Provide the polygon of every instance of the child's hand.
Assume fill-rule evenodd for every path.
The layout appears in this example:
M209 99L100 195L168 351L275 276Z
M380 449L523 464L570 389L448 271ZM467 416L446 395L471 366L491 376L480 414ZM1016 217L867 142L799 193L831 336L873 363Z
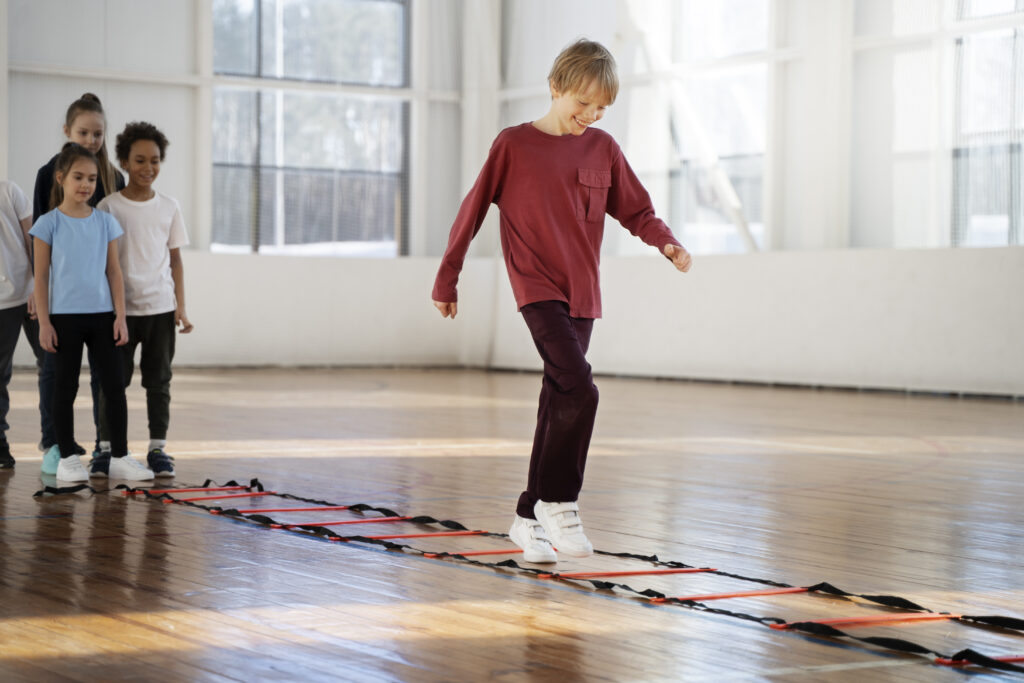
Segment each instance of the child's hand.
M183 334L190 333L194 328L193 324L189 321L185 312L183 309L177 309L175 316L175 327L178 328L180 327L179 332Z
M689 271L691 266L692 260L690 253L685 248L671 244L667 244L664 249L664 254L672 261L674 266L680 271L685 273Z
M445 302L433 301L434 306L439 310L442 316L446 318L448 317L455 318L457 313L457 302Z
M34 320L37 319L36 307L35 300L34 296L30 296L27 302L27 313L30 319Z
M56 331L52 324L46 323L40 323L39 341L42 348L48 352L52 353L56 353L58 343Z
M114 342L116 346L122 346L127 344L128 340L128 334L125 317L119 316L115 318L113 329Z

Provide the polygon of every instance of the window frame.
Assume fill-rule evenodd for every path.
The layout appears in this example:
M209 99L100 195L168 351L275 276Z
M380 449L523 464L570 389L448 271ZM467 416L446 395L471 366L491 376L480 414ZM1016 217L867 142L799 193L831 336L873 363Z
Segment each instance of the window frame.
M411 173L410 169L413 90L410 83L412 76L413 15L411 0L361 0L368 3L393 4L402 7L401 85L377 85L361 82L330 79L307 79L266 73L264 54L264 0L254 0L254 27L255 73L242 73L232 70L219 70L213 65L212 90L232 88L254 91L255 95L255 132L251 163L217 161L211 153L211 179L218 169L247 169L251 175L249 203L249 251L258 254L263 246L278 247L286 245L283 211L275 211L273 230L275 241L271 244L264 243L261 236L264 231L260 192L264 173L273 173L278 179L275 201L283 207L283 174L307 171L316 175L326 172L326 168L289 166L278 159L271 165L262 162L262 142L264 138L264 121L261 112L265 93L279 95L289 92L320 93L347 96L396 99L402 103L401 124L402 148L400 169L397 173L398 194L400 203L394 236L395 250L394 257L408 256L410 252ZM334 168L337 173L346 174L353 170ZM210 233L210 245L217 244ZM270 0L279 4L285 0Z

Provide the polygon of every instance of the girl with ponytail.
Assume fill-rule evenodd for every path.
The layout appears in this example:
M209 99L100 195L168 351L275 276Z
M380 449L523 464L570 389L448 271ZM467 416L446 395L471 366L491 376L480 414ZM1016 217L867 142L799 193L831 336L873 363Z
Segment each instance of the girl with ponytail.
M93 208L107 195L125 188L125 179L109 160L106 147L107 120L100 99L92 93L85 93L67 108L63 130L67 140L80 146L94 156L97 169L95 190L86 203ZM40 406L42 429L40 448L44 453L41 471L51 476L56 473L60 458L52 412L55 387L55 367L53 354L41 352L43 357L39 376ZM33 196L33 222L62 203L61 184L54 180L59 153L38 170ZM99 387L97 374L90 370L94 422L97 426L96 452L98 452L98 421ZM94 366L91 347L89 353L90 368Z
M125 188L125 181L122 175L110 161L107 154L105 133L107 128L106 116L99 98L91 93L85 93L70 105L66 113L63 131L69 141L77 143L89 151L96 157L98 166L98 175L95 193L88 202L90 206L94 206L107 195ZM36 178L33 207L33 220L60 204L57 194L60 188L54 181L54 173L57 154L47 164L40 168Z

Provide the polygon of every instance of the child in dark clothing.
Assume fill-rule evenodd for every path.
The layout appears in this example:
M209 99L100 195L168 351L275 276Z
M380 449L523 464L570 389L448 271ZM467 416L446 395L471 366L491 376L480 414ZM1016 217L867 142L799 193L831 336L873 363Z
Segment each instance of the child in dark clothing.
M457 214L433 289L434 305L444 317L454 318L457 312L456 284L470 243L480 227L491 202L499 205L502 249L515 298L545 366L526 490L520 496L510 535L530 562L557 562L555 548L567 555L584 558L594 551L580 520L578 502L599 397L586 356L594 319L600 317L599 258L606 212L632 233L661 252L683 273L690 269L691 257L655 213L650 199L610 134L592 127L617 96L618 84L614 59L602 45L583 39L566 48L556 59L549 76L551 108L543 118L503 130L492 145L488 159Z
M71 103L66 111L63 131L69 141L78 144L96 157L97 173L94 191L87 203L93 208L108 194L119 191L125 187L125 180L109 160L106 147L106 116L99 98L90 92ZM51 410L55 392L55 356L38 349L37 356L40 366L39 386L42 435L40 446L44 453L41 469L43 474L56 474L60 453ZM55 171L59 155L54 155L37 173L33 195L33 223L59 205L59 184L55 182ZM100 386L98 375L94 369L96 363L90 346L88 353L90 372L94 422L97 428L97 444L93 456L99 455L98 445ZM75 449L81 454L85 453L84 449L76 444Z

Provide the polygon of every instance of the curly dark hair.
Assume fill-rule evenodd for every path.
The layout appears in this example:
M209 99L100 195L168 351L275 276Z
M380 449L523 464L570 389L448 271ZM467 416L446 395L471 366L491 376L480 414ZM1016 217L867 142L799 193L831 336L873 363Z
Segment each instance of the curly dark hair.
M151 140L159 147L161 162L165 157L165 152L169 143L165 135L152 124L145 122L132 122L127 124L124 130L117 135L115 149L118 160L123 164L128 161L133 143L140 140Z

